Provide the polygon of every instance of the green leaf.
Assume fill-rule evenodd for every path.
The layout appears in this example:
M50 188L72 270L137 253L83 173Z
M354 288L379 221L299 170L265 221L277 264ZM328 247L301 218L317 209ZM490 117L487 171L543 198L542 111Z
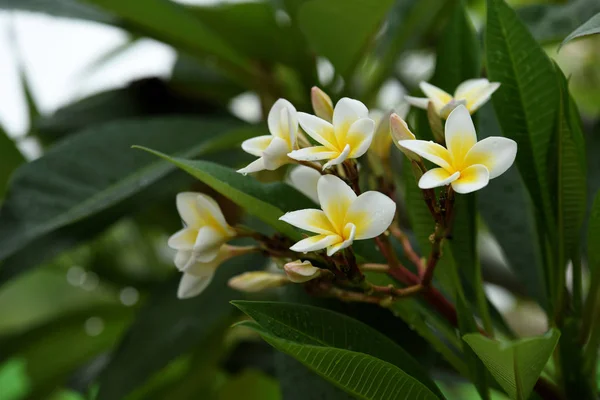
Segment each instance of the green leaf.
M4 197L10 176L17 167L24 162L23 156L18 149L13 141L4 130L0 126L0 200Z
M269 376L262 372L257 370L248 369L243 371L237 376L228 381L219 393L219 399L226 400L244 399L247 400L278 400L282 399L278 382L273 377Z
M58 17L79 19L116 25L120 25L120 20L96 7L84 4L76 0L0 0L0 9L34 12L39 12Z
M312 0L306 2L300 7L298 17L299 24L307 39L310 46L320 55L325 57L334 65L336 72L347 78L358 63L364 51L376 34L392 5L393 0L382 0L375 2L368 0Z
M30 384L26 369L26 360L19 358L12 358L0 364L0 386L2 389L2 400L17 400L25 398L30 389Z
M147 148L141 148L172 163L195 177L243 208L250 214L256 216L275 229L293 239L301 239L300 233L290 225L279 220L285 212L314 207L314 203L289 185L279 182L267 184L261 183L249 176L244 176L234 170L212 162L187 160L182 158L175 158Z
M121 399L178 356L191 350L215 332L231 323L236 314L235 309L230 306L229 300L241 297L240 293L228 288L226 283L231 276L250 270L259 269L264 263L264 258L258 255L237 257L220 266L212 282L202 294L189 300L180 300L176 297L178 277L164 286L157 288L143 308L138 312L136 318L115 352L110 362L99 376L100 389L97 400L110 399Z
M350 350L367 354L395 365L407 374L418 380L441 397L440 391L420 365L409 354L387 337L359 321L338 313L326 309L292 303L235 301L233 304L253 319L271 334L277 337L299 343Z
M519 145L516 161L520 172L536 207L544 215L546 231L551 233L555 228L555 223L550 196L549 172L547 166L554 126L555 116L558 110L560 95L558 84L551 61L510 7L502 0L487 0L487 27L485 37L488 74L491 81L501 82L501 86L492 98L495 110L504 135L515 140Z
M501 342L490 339L478 334L467 334L462 338L475 352L500 385L512 399L521 400L527 400L544 367L553 353L561 333L556 329L552 329L542 336L535 337L508 342Z
M596 246L600 241L600 191L596 193L596 194L590 215L587 236L587 240L588 262L590 273L592 277L592 281L598 280L600 284L600 246Z
M21 167L15 172L4 204L0 212L0 258L3 262L0 268L0 283L81 240L89 237L120 217L148 204L149 199L161 199L174 194L183 182L180 175L167 176L176 169L168 163L159 161L154 157L129 148L135 144L147 145L167 152L193 157L210 154L239 145L244 140L261 132L230 119L214 119L166 117L164 118L117 121L88 129L70 137L49 150L43 157ZM35 251L30 251L30 246L35 246ZM89 219L102 215L96 220Z
M561 44L562 46L574 39L594 34L600 33L600 12L592 17L582 25L566 37Z

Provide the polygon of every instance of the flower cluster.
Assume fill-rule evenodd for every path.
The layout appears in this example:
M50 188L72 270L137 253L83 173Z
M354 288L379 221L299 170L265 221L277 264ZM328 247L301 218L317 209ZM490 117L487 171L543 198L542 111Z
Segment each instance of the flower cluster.
M420 84L427 100L406 96L409 104L435 111L438 120L447 119L442 130L442 122L437 123L439 135L437 142L418 139L398 113L370 111L358 100L343 97L334 106L329 96L316 87L311 94L314 114L300 112L286 99L278 99L272 107L266 120L270 135L256 137L242 142L242 150L259 158L238 171L244 175L265 170L275 170L287 164L299 164L289 172L288 182L321 207L284 213L279 219L310 234L295 244L230 226L216 201L206 195L197 193L182 193L177 196L177 208L185 227L170 238L168 244L176 251L175 264L183 274L178 293L180 299L197 295L209 284L217 267L229 258L255 251L263 252L278 260L282 271L252 271L233 277L228 284L239 290L254 292L291 283L299 283L352 299L358 294L333 287L331 282L347 278L355 284L364 279L352 252L353 241L376 238L382 252L386 251L384 236L391 229L400 240L419 270L423 267L420 257L416 255L397 226L394 187L389 159L392 142L413 164L419 187L424 190L426 201L434 201L426 190L447 185L450 192L464 194L481 189L511 166L516 156L517 146L514 141L501 137L489 137L479 141L470 115L486 101L499 86L484 79L473 79L460 84L453 96L425 82ZM367 153L367 173L375 175L379 190L361 192L357 159ZM239 247L227 243L236 236L250 236L259 242L259 246ZM431 203L430 209L436 221L445 227L450 216L440 214L444 208ZM391 295L393 290L363 284L362 288ZM435 164L436 168L428 169L423 159ZM426 279L407 292L415 293Z

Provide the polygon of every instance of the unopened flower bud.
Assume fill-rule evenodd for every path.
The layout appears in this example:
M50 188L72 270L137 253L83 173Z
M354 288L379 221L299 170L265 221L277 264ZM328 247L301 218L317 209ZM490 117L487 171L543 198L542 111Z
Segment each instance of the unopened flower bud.
M430 101L428 105L427 112L428 121L435 141L441 144L445 144L444 128L443 125L442 120L440 116L436 111L433 102Z
M306 261L297 260L292 262L287 263L284 267L284 269L290 281L296 283L303 283L309 281L318 277L321 275L321 269L313 266L310 261L306 260Z
M319 88L315 86L311 90L311 100L314 112L316 116L329 122L332 122L333 118L333 104L331 98L323 91Z
M416 154L399 145L399 142L405 140L415 140L416 138L414 134L410 130L407 124L399 115L394 113L390 116L390 120L391 134L392 135L394 144L411 160L420 161L420 157Z
M251 271L233 277L228 281L228 285L232 288L239 291L251 293L258 292L263 290L282 286L290 282L286 276L279 273L273 273L262 271Z

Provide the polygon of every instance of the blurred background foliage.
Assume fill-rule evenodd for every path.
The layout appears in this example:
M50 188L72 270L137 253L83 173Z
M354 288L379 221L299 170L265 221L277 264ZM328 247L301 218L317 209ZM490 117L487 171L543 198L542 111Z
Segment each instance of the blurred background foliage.
M39 112L24 73L21 83L28 102L31 126L25 138L38 142L42 150L37 161L27 163L10 137L0 128L0 198L4 198L2 221L15 222L0 226L0 400L35 399L254 399L258 400L344 398L348 397L289 357L277 353L250 331L229 328L242 316L228 301L248 297L225 287L227 277L244 270L263 267L266 261L259 256L229 261L206 292L194 299L181 301L175 297L178 275L165 239L181 225L174 206L175 193L185 190L203 191L217 197L231 223L241 219L253 227L259 223L243 215L234 205L173 167L129 146L136 144L191 158L202 157L237 168L251 160L237 146L243 139L264 133L265 126L242 120L239 105L267 110L276 98L287 97L302 111L310 109L310 88L316 84L336 98L347 96L362 99L369 107L385 109L401 107L402 94L413 92L436 71L435 54L454 0L273 0L205 6L176 4L167 0L0 0L0 9L33 12L115 26L127 31L131 40L97 60L96 69L146 36L176 48L178 56L170 77L153 77L136 80L121 88L100 92L66 105L50 115ZM600 188L600 51L600 36L573 41L558 51L559 42L600 10L598 0L545 1L512 0L522 20L569 78L571 92L582 114L587 142L590 194ZM512 266L494 236L486 232L479 237L486 289L511 327L522 336L545 331L545 316L529 298L535 295ZM384 310L312 299L296 288L266 294L290 301L313 302L352 315L392 337L428 367L436 366L434 376L449 399L478 398L474 387L450 372L431 348L402 322ZM480 32L485 20L485 1L468 1L469 15ZM489 106L481 118L490 118L492 129L499 129ZM279 171L262 173L261 180L281 179ZM520 221L518 206L512 220Z

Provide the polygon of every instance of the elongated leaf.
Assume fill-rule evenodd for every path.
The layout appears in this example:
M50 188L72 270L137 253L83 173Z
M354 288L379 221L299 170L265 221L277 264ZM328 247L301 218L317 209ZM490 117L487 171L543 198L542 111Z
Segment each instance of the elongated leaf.
M231 299L241 297L240 293L228 288L226 283L230 277L244 271L258 269L264 264L264 258L258 255L252 255L235 258L220 266L211 284L201 295L188 300L179 300L176 295L179 277L156 290L142 310L138 313L135 320L107 366L99 377L100 389L97 400L110 399L121 399L148 378L178 356L189 351L208 337L217 329L224 327L231 322L235 315L235 309L228 304Z
M313 345L285 339L274 334L256 322L247 321L242 324L257 331L267 342L280 351L290 355L318 374L354 396L363 399L437 399L441 398L433 393L425 386L405 373L394 365L369 355L363 353L332 347Z
M500 82L501 86L492 99L504 135L514 139L519 145L516 161L521 174L535 205L544 214L546 230L553 233L555 222L550 198L549 175L547 164L555 117L558 110L560 94L552 63L541 47L536 42L512 9L502 0L487 0L488 17L485 39L488 75L492 81Z
M353 70L369 42L376 34L392 4L393 0L382 0L375 2L368 0L312 0L304 3L300 8L298 16L299 24L307 39L309 44L315 49L317 53L329 59L338 73L345 77Z
M600 12L592 17L582 25L566 37L561 44L561 47L574 39L594 34L600 33Z
M593 204L590 216L587 235L587 246L589 267L593 282L594 276L598 276L597 280L600 280L600 246L595 245L600 242L600 192L597 191Z
M139 201L146 205L149 199L171 196L182 182L176 175L163 179L176 169L172 165L130 148L134 144L144 144L169 152L189 156L205 155L236 146L243 140L261 132L229 119L216 120L174 117L142 120L118 121L86 130L56 145L41 158L23 166L15 172L6 200L0 212L0 259L3 263L0 269L0 283L43 260L47 256L69 247L79 240L103 229L108 223L133 210L139 209ZM96 223L87 225L87 219L107 211ZM48 237L52 232L59 232L56 237ZM27 246L35 246L35 251L29 251Z
M560 333L557 329L552 329L543 336L535 337L508 342L501 342L490 339L478 334L468 334L463 337L464 341L471 347L486 366L496 380L512 399L523 400L527 399L547 362L551 356L559 340Z
M35 12L39 12L59 17L80 19L110 24L115 25L119 25L122 21L94 6L83 4L77 0L0 0L0 9Z
M306 344L347 349L368 354L395 365L411 376L418 380L441 397L441 392L418 363L400 347L384 335L364 324L347 316L321 308L297 304L277 302L257 302L237 301L232 303L274 335L281 338L292 340L301 344Z
M172 163L200 180L237 204L251 214L259 218L277 230L294 239L301 239L300 233L290 225L278 220L285 212L314 207L314 203L289 185L280 182L268 184L263 184L248 176L244 176L231 169L218 164L205 161L196 161L170 157L165 154L149 149L143 149Z
M8 137L7 133L0 127L0 200L4 197L9 179L14 170L25 160L12 139Z

